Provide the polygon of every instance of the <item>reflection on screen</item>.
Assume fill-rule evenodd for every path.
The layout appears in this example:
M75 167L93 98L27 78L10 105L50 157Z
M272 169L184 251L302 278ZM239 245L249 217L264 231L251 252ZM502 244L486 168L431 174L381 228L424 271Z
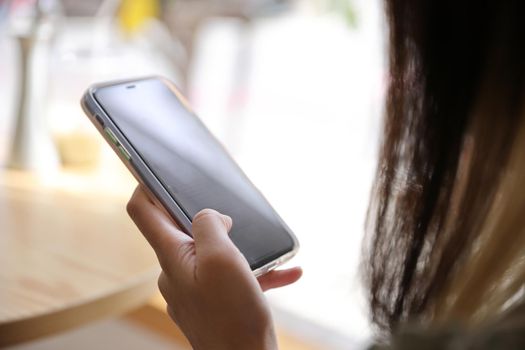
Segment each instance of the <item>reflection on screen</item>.
M233 218L231 237L253 268L261 266L273 257L281 255L293 248L293 243L286 229L270 206L248 180L218 142L210 134L197 117L187 110L172 91L161 80L149 79L134 83L134 88L126 88L127 84L115 85L98 89L95 93L96 99L165 188L190 219L201 209L212 208Z

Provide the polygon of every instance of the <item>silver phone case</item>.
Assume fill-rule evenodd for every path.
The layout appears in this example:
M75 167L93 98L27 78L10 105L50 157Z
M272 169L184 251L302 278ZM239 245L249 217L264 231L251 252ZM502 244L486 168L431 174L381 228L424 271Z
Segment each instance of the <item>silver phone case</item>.
M175 85L165 78L156 76L152 76L135 79L113 81L91 85L84 94L81 100L81 104L82 108L93 124L126 166L136 179L140 183L147 189L160 207L165 209L168 214L173 218L185 233L191 236L191 221L168 192L117 127L96 100L94 94L97 89L114 85L129 84L145 80L156 79L162 81L177 97L189 112L193 114L197 120L201 121L193 112L184 96L180 92ZM252 271L255 276L260 276L268 272L289 260L296 255L299 248L299 243L296 237L280 216L276 213L281 223L293 240L293 249L277 258ZM111 139L106 128L116 138L118 145ZM238 167L242 175L247 178L243 171ZM223 148L224 152L229 155L226 149ZM124 149L119 149L118 144ZM212 138L214 136L209 132Z

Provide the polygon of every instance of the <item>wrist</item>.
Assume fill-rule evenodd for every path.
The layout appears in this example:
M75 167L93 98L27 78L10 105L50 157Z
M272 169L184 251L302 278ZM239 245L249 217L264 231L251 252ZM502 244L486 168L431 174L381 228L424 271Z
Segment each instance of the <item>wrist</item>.
M194 341L189 340L194 350L244 350L248 349L253 350L278 350L277 340L273 327L270 328L261 333L253 334L240 334L236 333L229 336L222 335L220 341L214 341L210 339L210 341L203 341L203 339L193 339Z
M255 335L251 337L246 337L242 342L238 343L234 349L239 349L239 350L243 349L266 350L278 350L276 335L273 327L269 327L264 333L259 335Z

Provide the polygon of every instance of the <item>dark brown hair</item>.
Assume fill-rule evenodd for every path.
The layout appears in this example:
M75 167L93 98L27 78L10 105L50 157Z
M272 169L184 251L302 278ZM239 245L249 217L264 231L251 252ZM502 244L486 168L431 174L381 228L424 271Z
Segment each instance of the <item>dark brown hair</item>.
M516 137L516 131L521 127L525 77L525 0L508 1L386 0L386 9L390 27L390 78L382 145L367 221L364 268L373 322L382 330L390 332L408 320L431 322L435 313L436 300L443 298L457 269L465 260L482 228L502 178L506 176L507 162Z

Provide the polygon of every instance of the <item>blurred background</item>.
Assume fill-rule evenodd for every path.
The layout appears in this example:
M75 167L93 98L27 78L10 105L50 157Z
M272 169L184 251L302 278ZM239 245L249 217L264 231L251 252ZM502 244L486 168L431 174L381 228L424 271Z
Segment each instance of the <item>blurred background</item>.
M267 293L279 328L327 348L356 348L367 342L371 333L359 275L359 258L368 198L375 165L386 73L385 26L381 0L0 0L0 163L5 172L15 169L36 174L40 186L59 186L79 195L93 190L130 196L135 182L81 111L79 101L86 88L94 82L156 74L166 76L176 83L188 98L197 114L222 142L297 235L301 245L300 253L289 265L302 265L305 276L295 285Z

